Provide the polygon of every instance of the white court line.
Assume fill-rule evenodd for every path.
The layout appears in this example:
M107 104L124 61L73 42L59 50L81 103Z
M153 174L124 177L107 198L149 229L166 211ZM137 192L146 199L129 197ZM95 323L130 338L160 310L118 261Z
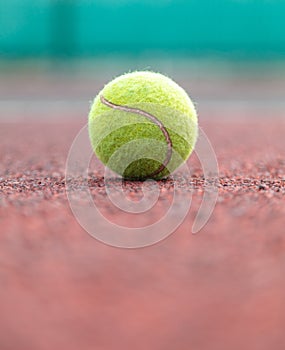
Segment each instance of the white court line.
M14 122L30 120L35 121L53 122L59 120L87 118L91 101L82 99L67 99L63 100L45 99L41 99L33 100L29 99L19 100L14 100L0 100L0 122ZM231 117L236 118L238 114L241 118L246 117L247 119L251 117L266 118L285 118L285 101L281 99L251 99L247 100L237 99L204 99L196 100L195 104L198 110L200 118L208 118L217 117L231 119Z

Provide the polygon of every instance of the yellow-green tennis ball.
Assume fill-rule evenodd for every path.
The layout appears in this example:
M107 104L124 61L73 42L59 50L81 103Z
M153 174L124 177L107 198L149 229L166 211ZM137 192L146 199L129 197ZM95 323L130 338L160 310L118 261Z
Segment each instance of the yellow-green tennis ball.
M147 71L141 71L124 74L109 82L96 97L92 105L89 115L89 134L93 150L99 159L112 170L126 178L130 179L165 178L187 159L195 147L198 131L198 123L196 110L191 100L185 91L171 79L161 74Z

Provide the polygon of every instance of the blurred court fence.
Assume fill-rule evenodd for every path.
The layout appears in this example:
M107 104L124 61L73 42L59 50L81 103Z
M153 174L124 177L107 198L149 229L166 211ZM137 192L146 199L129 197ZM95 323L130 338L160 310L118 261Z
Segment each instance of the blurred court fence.
M93 0L0 0L0 58L27 58L32 57L47 58L79 58L92 57L109 54L138 55L142 53L164 53L189 55L194 57L212 55L246 59L265 59L273 57L285 57L285 0L279 0Z

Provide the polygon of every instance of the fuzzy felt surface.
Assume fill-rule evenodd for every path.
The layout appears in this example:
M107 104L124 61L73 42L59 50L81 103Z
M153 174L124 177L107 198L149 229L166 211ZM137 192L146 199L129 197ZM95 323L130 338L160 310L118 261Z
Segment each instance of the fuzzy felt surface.
M103 104L100 100L100 95L115 104L137 108L150 113L160 120L166 128L171 138L173 152L172 157L166 168L154 178L161 178L165 177L175 170L183 161L187 159L193 150L196 142L198 131L198 123L196 110L190 98L182 88L169 78L158 73L148 72L133 72L121 76L108 83L96 97L92 105L89 116L89 133L92 146L99 159L112 170L126 178L146 178L164 162L166 151L167 143L159 127L143 116L137 114L115 110Z

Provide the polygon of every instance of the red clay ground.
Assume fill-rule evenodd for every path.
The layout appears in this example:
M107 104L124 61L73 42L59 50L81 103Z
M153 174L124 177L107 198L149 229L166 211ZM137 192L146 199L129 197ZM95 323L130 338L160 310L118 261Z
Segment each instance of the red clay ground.
M202 171L193 157L193 178L180 184L180 191L188 191L187 185L194 188L192 209L182 226L167 239L153 246L144 249L124 250L107 246L90 237L79 225L70 211L65 192L64 176L66 156L73 139L83 124L79 122L51 124L1 124L0 133L0 218L1 222L0 253L0 350L43 350L58 349L111 350L115 349L196 350L252 350L285 349L285 295L285 240L284 236L285 212L285 169L284 146L285 122L280 120L257 120L249 122L220 121L202 122L202 126L211 140L218 158L220 169L219 199L209 223L198 235L191 235L193 218L203 193ZM93 174L92 191L97 202L101 203L110 219L119 219L120 215L106 208L101 167ZM167 181L160 183L163 198L171 194L171 185ZM126 183L126 191L132 193L138 184Z

